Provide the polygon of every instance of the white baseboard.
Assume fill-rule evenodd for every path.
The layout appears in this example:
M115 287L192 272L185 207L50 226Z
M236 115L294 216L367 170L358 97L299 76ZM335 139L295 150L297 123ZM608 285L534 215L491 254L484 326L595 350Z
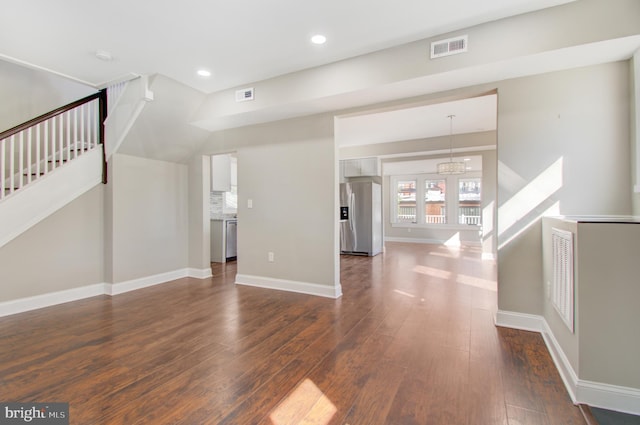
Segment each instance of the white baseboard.
M202 269L188 268L187 271L188 277L191 277L199 279L204 279L212 277L212 270L209 266L209 268Z
M544 328L544 320L542 316L520 313L500 310L496 313L495 320L495 325L515 329L538 332L543 332Z
M101 295L108 295L112 296L160 284L186 277L191 277L201 279L205 279L212 276L211 269L200 269L186 268L169 272L113 284L107 283L99 283L76 288L8 301L0 302L0 317L7 316L20 313L96 296Z
M342 296L341 284L333 286L311 283L294 281L249 275L237 274L235 283L241 285L252 286L270 289L273 289L319 296L331 298L338 298Z
M173 271L154 275L122 282L111 284L107 284L106 287L107 295L116 295L144 288L164 283L181 278L188 277L188 269L180 269Z
M561 347L544 318L540 316L543 326L543 330L541 333L550 354L563 381L571 399L575 404L584 403L578 399L578 387L580 380Z
M578 398L580 402L592 406L636 415L640 415L640 389L616 386L584 380L578 380Z
M540 332L573 402L631 414L640 415L640 389L619 386L579 379L577 375L552 332L545 319L541 316L505 311L497 311L495 325L517 329Z
M2 302L0 302L0 317L2 317L29 311L87 298L105 294L105 284L99 283L91 285L65 290L24 298Z

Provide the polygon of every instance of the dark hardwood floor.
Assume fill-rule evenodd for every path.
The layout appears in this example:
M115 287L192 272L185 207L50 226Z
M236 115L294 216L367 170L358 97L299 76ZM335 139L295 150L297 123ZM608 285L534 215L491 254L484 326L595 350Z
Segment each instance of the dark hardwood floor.
M235 263L214 266L213 279L184 279L113 297L102 296L0 319L0 401L70 402L70 424L350 424L439 424L518 425L541 424L586 424L577 407L572 404L539 334L494 327L496 288L494 262L480 260L479 248L450 249L442 246L388 243L386 253L372 258L343 256L341 262L343 297L337 300L234 285Z

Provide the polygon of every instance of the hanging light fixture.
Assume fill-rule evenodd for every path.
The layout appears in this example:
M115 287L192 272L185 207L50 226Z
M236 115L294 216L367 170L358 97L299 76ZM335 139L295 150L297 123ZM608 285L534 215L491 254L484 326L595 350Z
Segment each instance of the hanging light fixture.
M450 156L448 162L444 162L437 164L437 174L450 175L464 174L466 170L466 164L461 161L453 161L452 153L453 125L453 119L456 115L447 115L450 120L450 131L449 138Z

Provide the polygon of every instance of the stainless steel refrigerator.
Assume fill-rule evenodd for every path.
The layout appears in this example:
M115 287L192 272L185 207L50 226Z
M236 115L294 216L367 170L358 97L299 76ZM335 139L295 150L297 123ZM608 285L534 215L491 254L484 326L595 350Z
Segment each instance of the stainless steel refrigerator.
M350 182L340 184L340 211L341 233L341 253L373 256L382 252L382 197L380 184L372 182Z

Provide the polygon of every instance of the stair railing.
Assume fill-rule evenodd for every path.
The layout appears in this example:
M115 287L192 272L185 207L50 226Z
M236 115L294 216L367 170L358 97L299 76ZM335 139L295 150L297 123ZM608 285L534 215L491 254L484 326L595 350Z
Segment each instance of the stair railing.
M28 121L4 132L0 133L0 200L12 194L81 155L102 145L103 163L103 183L106 183L107 176L106 161L104 146L104 122L107 112L107 88L96 93Z

